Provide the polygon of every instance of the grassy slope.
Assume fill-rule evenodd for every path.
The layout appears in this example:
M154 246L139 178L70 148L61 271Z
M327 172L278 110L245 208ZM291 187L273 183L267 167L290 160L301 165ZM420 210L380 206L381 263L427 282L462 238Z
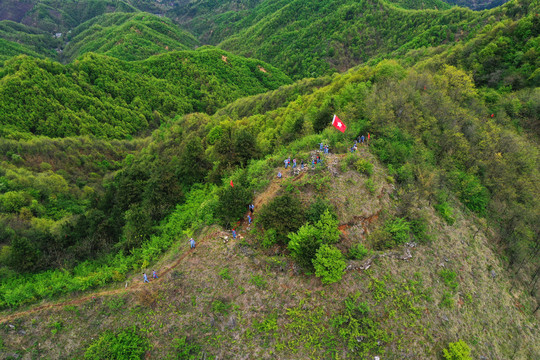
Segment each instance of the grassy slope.
M169 20L146 13L142 14L115 13L99 16L82 24L73 30L68 36L68 43L64 50L64 57L68 62L85 53L90 52L100 53L126 60L142 60L150 56L169 51L191 49L199 43L192 35L180 29Z
M400 260L407 247L375 252L370 270L349 270L339 284L322 286L317 278L298 274L294 265L288 258L258 247L246 224L241 227L239 240L224 242L222 237L230 235L215 228L208 228L197 234L198 248L190 252L186 241L182 241L155 267L159 273L168 272L158 282L142 285L138 275L130 281L127 291L110 296L97 296L88 301L56 309L48 309L9 321L13 328L4 323L1 328L4 347L0 354L6 356L17 351L47 357L81 357L89 343L105 330L137 325L143 333L148 333L153 347L148 354L153 359L175 354L174 340L184 336L201 346L204 353L222 358L236 357L268 359L293 357L297 359L328 358L333 354L341 358L354 357L331 324L345 310L344 300L353 295L371 306L373 318L390 338L379 347L368 337L363 341L375 347L366 353L391 358L411 357L435 360L448 342L462 339L471 345L474 357L529 359L539 356L538 323L519 312L522 306L528 306L526 298L512 297L507 292L511 285L500 262L488 243L482 224L464 210L457 211L455 225L447 226L427 203L418 204L428 213L433 243L409 248L413 258ZM291 186L299 191L305 202L314 192L323 193L339 210L342 233L339 247L346 248L359 241L367 246L366 235L379 225L375 216L382 209L393 209L392 185L386 182L387 172L365 148L357 155L376 164L374 178L377 190L374 196L365 186L366 177L350 170L334 172L341 156L331 155L324 159L333 171L306 171L305 175L294 178L285 177L280 184L275 179L255 196L256 208ZM444 283L440 273L443 268L457 273L457 288L453 289ZM320 191L314 189L321 177L331 179ZM453 305L441 305L445 292ZM179 258L183 258L173 270L169 267ZM351 218L345 214L362 214L362 218ZM271 178L278 168L266 174ZM46 333L46 339L36 343Z

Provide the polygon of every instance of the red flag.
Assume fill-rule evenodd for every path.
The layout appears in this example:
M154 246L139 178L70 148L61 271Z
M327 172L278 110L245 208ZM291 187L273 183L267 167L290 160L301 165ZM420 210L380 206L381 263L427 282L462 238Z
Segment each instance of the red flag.
M234 187L232 179L231 179L230 183L231 187Z
M332 121L332 125L337 129L342 132L344 133L346 129L346 126L335 114Z

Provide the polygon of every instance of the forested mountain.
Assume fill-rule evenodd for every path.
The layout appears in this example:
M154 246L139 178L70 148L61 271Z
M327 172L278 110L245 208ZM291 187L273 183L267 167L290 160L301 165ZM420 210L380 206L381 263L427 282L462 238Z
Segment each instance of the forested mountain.
M41 57L56 57L57 53L56 49L61 45L61 41L55 38L46 32L17 23L10 21L0 21L0 37L5 45L0 50L0 56L7 58L22 54L34 54ZM14 49L20 49L20 52L13 52Z
M20 44L3 39L0 39L0 62L22 54L31 56L39 58L41 55Z
M181 30L168 19L159 17L145 13L134 14L120 13L113 13L96 17L82 24L73 30L66 36L67 44L62 55L65 60L70 61L87 52L95 52L126 60L142 60L154 55L170 51L193 49L200 42L189 33Z
M64 66L49 60L39 60L23 56L10 59L0 70L0 124L23 132L54 137L81 135L91 135L108 138L123 138L157 128L164 121L178 115L199 111L211 113L223 105L240 97L271 90L291 81L279 70L261 61L242 58L214 48L201 48L196 51L177 51L138 62L128 62L90 52L70 65Z
M0 3L0 77L0 358L242 358L445 359L535 359L540 357L540 33L539 0L513 0L492 10L474 11L431 0L312 0L82 1L27 0ZM331 125L335 113L347 127L343 134ZM188 251L188 239L195 238L197 247Z
M482 29L487 26L493 26L511 11L514 15L519 17L528 12L530 7L538 7L535 2L512 3L505 8L479 13L460 8L455 8L444 11L421 11L398 8L388 2L376 0L354 1L307 2L300 1L266 2L257 7L251 14L238 20L237 30L234 26L218 23L215 33L221 34L223 27L231 28L238 32L226 38L220 43L220 47L237 53L262 59L280 66L285 71L295 77L316 76L338 70L344 70L354 65L377 57L388 56L394 52L402 53L408 50L462 42L471 39ZM276 7L281 4L276 11L271 11L268 7Z
M65 32L75 27L84 22L104 13L117 11L128 12L133 12L138 10L125 1L107 0L69 0L65 1L53 0L3 0L0 4L0 20L9 20L33 27L52 34Z

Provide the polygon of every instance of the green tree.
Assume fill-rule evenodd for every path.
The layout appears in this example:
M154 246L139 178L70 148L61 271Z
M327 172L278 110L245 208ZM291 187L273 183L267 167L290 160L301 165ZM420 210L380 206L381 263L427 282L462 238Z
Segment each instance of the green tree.
M227 228L233 227L236 222L242 218L252 198L252 193L248 188L238 183L233 186L228 186L226 185L218 191L218 203L216 207L216 217L218 218L221 225Z
M319 221L315 225L307 224L303 225L296 233L290 233L288 236L290 240L288 246L294 259L306 270L311 271L314 269L312 261L315 257L318 250L322 244L332 244L338 242L340 233L337 226L338 222L337 219L333 218L329 211L327 209Z
M259 220L265 230L275 229L276 233L276 240L282 244L287 244L287 235L291 232L298 230L301 225L305 220L303 206L299 199L289 194L286 194L276 197L270 202L263 206L260 211Z

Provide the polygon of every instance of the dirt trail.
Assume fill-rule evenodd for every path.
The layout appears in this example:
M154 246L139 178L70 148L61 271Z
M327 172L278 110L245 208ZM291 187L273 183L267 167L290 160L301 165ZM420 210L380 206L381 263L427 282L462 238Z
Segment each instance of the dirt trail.
M71 305L79 305L83 303L99 297L108 296L136 291L141 289L145 286L139 275L134 275L127 281L132 284L128 287L113 289L104 291L96 292L77 298L56 303L48 303L26 310L17 312L4 316L0 315L0 324L11 321L17 318L44 310L49 309L61 308ZM256 209L260 209L262 206L275 197L281 187L283 179L274 178L265 191L257 196L253 203ZM161 282L165 275L166 275L179 265L188 254L192 252L191 249L186 251L173 263L165 267L159 274L160 278L151 282L148 286L152 286L152 284ZM309 164L307 164L305 169L300 171L297 175L292 174L286 169L282 167L275 170L282 172L284 178L294 176L293 181L297 181L304 177L309 170ZM225 234L224 232L216 231L197 241L197 246L220 234ZM238 222L237 226L241 226L245 224L245 219L247 219L247 212L243 219ZM240 234L245 234L245 230L237 233ZM312 153L318 153L317 150ZM327 154L327 160L330 158ZM344 155L336 155L340 157Z
M41 305L27 310L16 312L12 314L0 317L0 324L11 321L17 318L44 310L48 309L61 308L71 305L78 305L96 298L104 296L108 296L130 292L134 292L144 287L144 283L139 279L140 275L132 276L128 281L132 283L129 287L96 292L85 296L52 304L50 303ZM186 256L193 251L190 249L181 254L180 256L176 261L163 269L160 273L158 279L152 281L148 286L152 286L152 284L161 282L165 275L166 275L179 265ZM219 231L211 234L196 242L198 246L221 233Z

